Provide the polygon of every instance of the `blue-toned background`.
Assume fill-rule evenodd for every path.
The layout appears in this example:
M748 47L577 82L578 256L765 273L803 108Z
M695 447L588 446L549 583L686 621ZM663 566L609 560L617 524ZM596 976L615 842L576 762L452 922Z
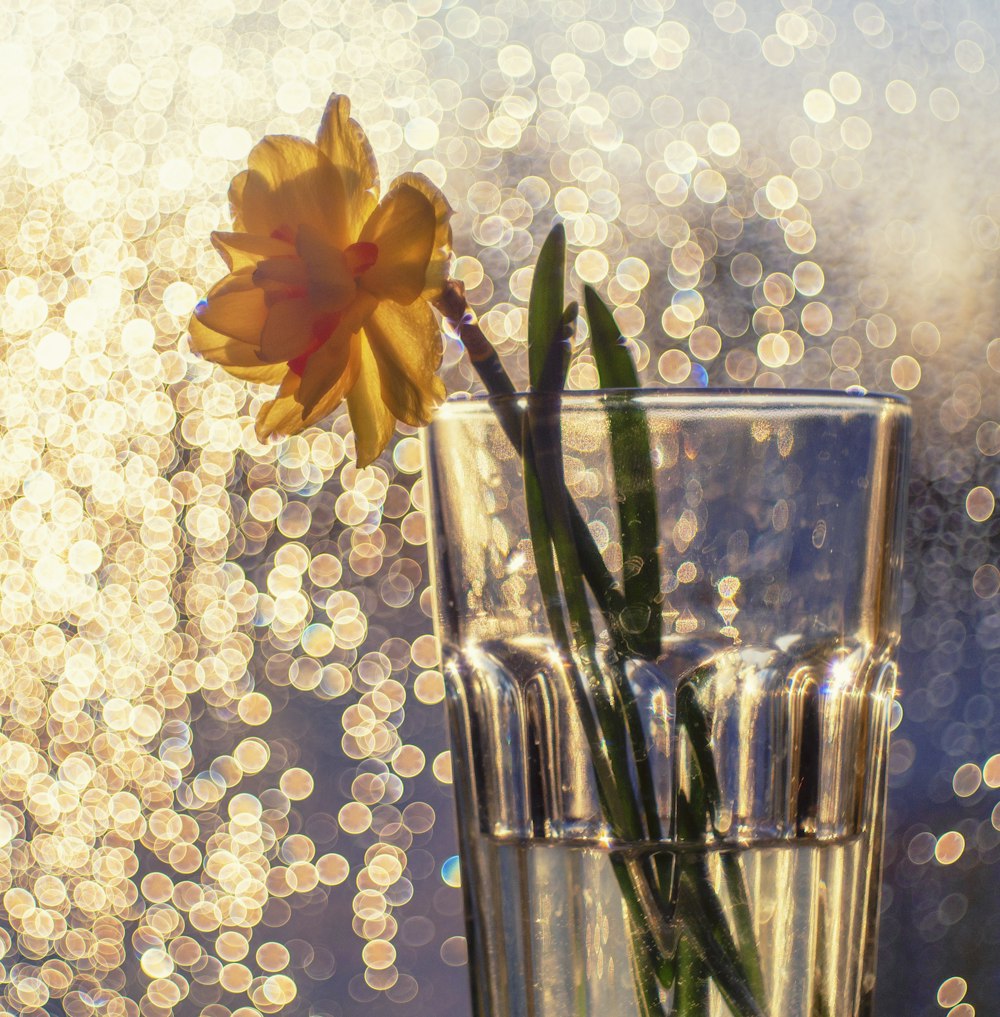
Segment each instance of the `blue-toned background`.
M193 305L223 270L207 235L228 225L226 186L264 133L313 134L330 91L346 92L379 157L384 185L403 169L425 172L453 202L458 274L513 373L522 372L529 268L554 215L567 222L574 287L590 281L607 297L650 385L862 386L910 395L916 418L902 657L902 716L893 749L878 1013L992 1015L1000 1002L997 863L1000 858L1000 525L994 503L1000 484L1000 184L996 175L999 10L992 0L519 2L236 0L13 2L0 10L0 978L10 1013L252 1017L259 1013L427 1017L468 1008L441 676L430 626L419 438L405 434L372 468L357 472L345 415L273 447L256 443L251 419L269 393L237 381L190 354L185 329ZM452 391L472 387L471 375L452 343L443 373ZM582 356L571 371L571 387L592 387L595 371Z

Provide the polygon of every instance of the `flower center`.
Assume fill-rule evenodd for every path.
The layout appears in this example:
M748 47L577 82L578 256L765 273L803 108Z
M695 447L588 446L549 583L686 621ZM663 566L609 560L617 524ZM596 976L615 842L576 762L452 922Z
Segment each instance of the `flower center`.
M304 351L288 361L289 370L301 377L311 356L331 339L357 294L357 280L377 262L378 246L368 242L357 242L342 250L328 244L323 236L306 223L294 231L285 225L273 232L272 237L295 244L296 254L261 262L255 274L255 282L265 289L269 304L288 299L307 299L311 312L310 339Z

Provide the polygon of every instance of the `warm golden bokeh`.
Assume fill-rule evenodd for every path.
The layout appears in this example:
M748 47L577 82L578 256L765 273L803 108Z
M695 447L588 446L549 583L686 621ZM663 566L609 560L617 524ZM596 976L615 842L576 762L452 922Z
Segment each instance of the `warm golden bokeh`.
M221 273L209 234L231 229L225 191L265 135L312 136L330 92L349 94L386 179L419 172L453 200L457 274L514 377L523 380L527 297L537 245L557 212L566 221L573 288L588 280L611 302L647 384L876 387L914 398L918 428L906 594L907 622L891 801L909 803L889 833L893 895L881 919L887 958L937 981L910 1009L975 1005L981 1013L997 942L990 924L1000 830L996 721L1000 683L1000 573L997 558L1000 192L994 177L997 13L994 5L659 3L623 5L269 0L179 0L165 5L17 0L0 11L0 535L0 990L8 1013L245 1017L278 1011L344 1017L395 1004L410 1017L464 1005L464 956L440 719L444 685L430 631L419 440L405 424L396 443L362 471L346 412L275 445L258 442L253 423L275 391L228 375L189 351L187 321ZM457 342L447 340L440 372L451 392L474 386ZM594 385L595 365L583 355L570 372L571 387Z

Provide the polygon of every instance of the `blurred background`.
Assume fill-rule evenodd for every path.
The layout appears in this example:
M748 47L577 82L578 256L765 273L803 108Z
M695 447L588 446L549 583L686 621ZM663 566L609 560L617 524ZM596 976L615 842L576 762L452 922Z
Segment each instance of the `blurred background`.
M402 170L421 171L442 187L455 209L456 270L515 378L524 379L525 304L537 247L557 214L568 227L573 287L592 282L613 305L649 386L869 387L910 397L915 416L899 722L893 746L878 1015L991 1015L1000 1007L1000 569L1000 324L1000 186L996 175L999 7L990 0L623 0L343 2L280 0L9 0L0 7L0 956L3 1003L8 1013L239 1017L275 1012L333 1017L468 1013L463 928L438 651L431 630L419 436L403 432L372 468L357 471L346 414L274 446L256 442L251 420L270 392L232 379L190 353L185 325L196 302L224 271L208 233L229 227L226 187L264 133L313 135L329 93L346 92L379 157L383 186ZM444 375L452 392L476 387L456 342L447 341ZM592 388L596 372L583 355L571 371L570 387Z

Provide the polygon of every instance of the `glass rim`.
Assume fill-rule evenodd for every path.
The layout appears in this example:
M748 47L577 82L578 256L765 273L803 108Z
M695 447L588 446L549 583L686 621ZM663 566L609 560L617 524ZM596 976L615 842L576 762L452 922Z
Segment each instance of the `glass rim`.
M671 410L714 409L754 409L874 412L889 409L909 415L912 403L905 396L881 392L810 389L698 387L620 389L619 388L564 391L560 393L518 392L500 395L481 393L471 395L454 393L439 407L431 426L438 420L483 414L496 405L535 401L550 402L558 395L561 405L572 411L607 403L626 402L651 408Z

